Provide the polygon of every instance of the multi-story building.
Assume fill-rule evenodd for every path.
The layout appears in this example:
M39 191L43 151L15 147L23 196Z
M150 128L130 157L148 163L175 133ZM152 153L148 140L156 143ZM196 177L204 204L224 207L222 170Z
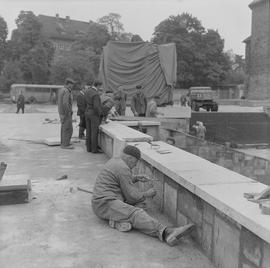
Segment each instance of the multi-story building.
M51 16L42 15L38 15L39 21L43 24L42 31L43 35L49 39L52 43L55 49L55 56L59 55L63 51L69 51L73 42L79 39L80 36L87 33L89 26L89 22L85 22L81 21L73 20L68 16L65 18L60 18L58 13L55 17Z
M245 84L247 92L247 97L250 99L257 99L259 100L270 99L270 0L254 0L249 6L252 12L252 19L251 36L244 40L246 44L246 82Z

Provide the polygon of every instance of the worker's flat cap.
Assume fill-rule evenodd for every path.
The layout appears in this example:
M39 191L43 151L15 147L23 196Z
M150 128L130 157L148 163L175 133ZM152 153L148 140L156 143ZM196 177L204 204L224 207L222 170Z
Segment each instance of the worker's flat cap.
M141 154L139 149L137 147L129 145L128 145L124 148L123 152L128 155L132 156L139 160L141 158Z
M66 78L65 82L66 84L70 83L75 84L76 82L71 78Z

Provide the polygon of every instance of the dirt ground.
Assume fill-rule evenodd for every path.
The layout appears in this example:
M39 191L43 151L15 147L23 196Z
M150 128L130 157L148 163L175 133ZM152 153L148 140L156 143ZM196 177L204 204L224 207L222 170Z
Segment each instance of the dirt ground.
M90 205L91 195L77 190L78 186L87 189L92 189L96 176L108 159L104 154L94 155L85 151L85 146L83 142L75 143L75 150L62 150L58 146L54 147L17 140L22 139L39 140L48 137L57 137L60 132L60 124L44 124L46 118L54 119L58 117L55 106L44 106L40 105L26 106L26 114L15 114L14 105L4 106L1 103L0 108L0 160L9 164L3 179L4 181L6 175L28 174L32 181L32 198L31 203L0 206L0 268L43 268L130 267L152 267L209 268L213 267L209 261L198 249L192 240L184 239L179 246L172 248L154 238L132 231L128 233L122 233L110 228L106 222L99 219L93 213ZM155 214L164 224L168 223L163 215ZM78 135L77 123L74 123L74 136ZM55 180L63 175L69 176L66 180Z

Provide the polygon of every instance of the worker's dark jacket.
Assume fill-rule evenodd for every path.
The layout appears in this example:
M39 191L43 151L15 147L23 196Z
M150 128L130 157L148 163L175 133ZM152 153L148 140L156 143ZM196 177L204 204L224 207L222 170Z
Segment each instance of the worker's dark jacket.
M78 106L77 115L80 116L84 116L85 114L86 109L87 105L86 103L85 92L81 91L80 91L77 97L77 108Z
M99 117L102 115L101 102L100 97L98 93L95 89L91 88L88 88L85 93L86 109L86 114L89 115L94 115Z
M132 97L131 104L131 109L133 113L137 112L140 116L140 114L144 114L146 113L147 101L146 97L145 97L144 93L139 93L141 94L136 94Z
M102 113L102 109L100 97L97 91L93 88L90 88L86 90L85 95L86 103L87 105L85 114L86 120L86 143L87 151L90 152L97 152L98 150L98 136L99 126L101 122Z

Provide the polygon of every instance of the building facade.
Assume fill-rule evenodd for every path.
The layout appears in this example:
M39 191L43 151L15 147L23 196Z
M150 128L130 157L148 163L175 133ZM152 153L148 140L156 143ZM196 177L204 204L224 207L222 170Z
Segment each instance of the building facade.
M69 51L73 42L77 40L83 35L87 33L90 23L88 22L79 21L75 20L71 20L69 16L61 19L57 13L55 17L51 16L42 15L38 15L38 18L42 25L42 31L43 35L51 41L55 49L55 57L59 56L63 52Z
M254 0L249 6L252 12L252 17L251 36L244 40L246 44L246 79L245 86L247 93L248 99L261 100L270 99L270 0Z

